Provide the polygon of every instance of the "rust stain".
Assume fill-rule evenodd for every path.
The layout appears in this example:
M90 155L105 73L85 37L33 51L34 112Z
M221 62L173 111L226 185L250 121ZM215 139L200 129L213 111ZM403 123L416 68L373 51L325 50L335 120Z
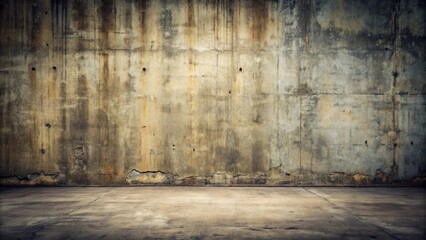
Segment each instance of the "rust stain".
M102 39L101 40L101 45L102 49L109 49L110 47L109 34L110 32L114 32L115 28L115 24L114 22L115 18L114 7L115 9L114 1L112 0L102 0L101 3L100 12L101 22L101 29L100 27Z
M195 85L194 73L195 69L195 64L193 61L193 57L192 53L190 53L189 58L189 84L188 89L189 87L190 100L191 122L191 144L194 144L199 141L197 141L198 136L196 114L196 106ZM195 169L196 169L196 155L197 155L194 151L191 155L191 161L190 165ZM195 146L193 146L194 148L195 150Z
M89 159L87 134L90 129L88 119L89 121L89 103L88 96L87 79L85 74L79 74L77 77L77 85L75 91L73 95L76 99L73 101L76 103L76 107L72 109L72 118L70 119L71 125L71 131L70 138L68 143L72 148L70 153L73 161L70 161L71 172L70 179L78 184L89 184L88 178L87 169Z
M146 69L145 65L150 58L146 56L147 52L144 51L139 54L140 57L139 62L146 70L140 69L140 75L139 88L141 96L140 95L141 106L141 126L139 126L140 132L140 160L138 163L138 167L144 171L149 170L150 166L150 161L149 163L150 156L151 134L156 134L152 132L153 128L149 125L150 107L150 102L148 85L149 75ZM148 44L149 46L148 37L149 29L148 14L150 10L150 1L137 1L137 8L139 13L140 27L140 39L142 48L148 51Z
M304 51L307 52L308 51L309 43L309 36L307 33L305 36L305 44Z
M219 13L218 11L219 5L216 1L214 4L215 10L213 21L213 25L212 29L215 37L215 40L218 40L218 23L219 25L218 17Z
M32 127L35 130L30 132L31 150L31 154L32 158L36 158L36 159L40 157L39 133L38 118L38 110L40 101L39 96L38 85L39 81L37 81L37 69L34 64L30 64L28 67L29 75L30 79L31 93L31 101L30 105L31 109L31 113ZM31 165L28 159L25 166L31 166Z
M298 24L300 28L299 32L300 36L304 38L304 51L308 51L309 38L308 36L310 32L311 24L310 20L311 22L313 8L313 4L312 0L309 0L305 1L301 1L297 3L299 4L298 11Z
M196 116L196 97L195 86L196 82L195 75L195 70L196 64L194 58L194 54L192 50L194 42L194 28L195 24L194 13L194 3L190 0L187 3L187 13L186 39L189 51L188 54L188 90L189 96L190 112L191 116L190 118L191 144L194 151L197 147L195 145L198 141L197 121ZM190 155L190 162L189 167L191 168L191 172L197 171L197 161L196 157L198 156L197 152L193 151Z
M229 8L228 2L222 1L218 1L216 2L215 3L215 12L213 24L213 30L215 38L215 41L220 42L223 38L222 34L223 30L226 30L227 19L227 15L228 9L226 8ZM227 39L226 35L224 39Z
M151 128L148 126L149 116L148 106L149 102L148 103L147 88L147 78L144 76L142 76L141 81L140 87L143 98L142 99L142 113L141 120L142 118L141 135L141 156L140 169L144 170L148 170L149 168L148 162L149 156L150 136L149 136Z
M97 122L99 130L99 138L101 146L101 151L99 151L99 171L104 174L110 174L111 167L109 167L110 161L112 157L110 153L111 140L109 134L110 130L109 115L109 101L111 97L110 88L109 54L104 53L100 55L100 70L99 93L99 107L98 116Z
M56 89L57 89L58 85L56 67L55 65L55 69L50 75L48 81L48 99L50 100L54 100L58 99L58 93ZM50 101L49 102L50 104Z
M47 46L45 45L52 41L53 37L53 33L51 27L52 22L51 19L51 10L50 1L46 0L41 0L43 1L38 1L30 5L24 6L31 9L31 11L27 11L28 16L26 18L30 21L24 24L31 26L27 29L31 30L28 33L28 38L30 41L31 50L36 51L41 50Z
M147 14L149 11L149 2L145 0L141 0L143 1L137 1L137 9L139 13L140 26L140 30L142 46L146 48L148 41L147 43L148 32L147 15Z
M78 82L76 94L78 96L76 114L73 119L74 122L73 127L75 131L79 131L79 135L80 134L85 137L86 132L89 128L88 123L89 105L88 95L87 80L86 75L82 74L78 76Z
M192 0L188 0L187 2L188 6L187 23L187 27L191 29L188 31L192 31L192 27L193 28L195 27L194 12L194 5Z
M238 50L238 41L239 37L238 36L239 20L241 17L241 2L239 1L237 2L231 1L228 6L228 17L231 22L231 39L232 43L231 48L231 67L230 71L231 77L232 82L230 83L232 90L231 95L230 110L231 118L230 120L232 129L235 129L239 125L237 116L238 112L234 110L234 106L238 98L240 91L240 82L237 76L243 74L238 70L241 66L236 64L239 62L239 55L235 49L236 47ZM236 163L234 169L239 169Z
M194 42L194 33L195 25L194 6L192 0L188 0L187 5L187 20L185 25L186 27L186 39L189 50L192 51L193 46Z
M250 10L250 14L252 18L252 25L251 29L253 38L253 44L255 44L261 47L263 47L265 43L266 35L265 37L268 27L269 15L268 2L266 1L256 1L254 0L249 3L251 3Z
M243 73L238 70L243 66L238 65L238 66L235 64L234 51L235 44L238 43L238 39L239 39L238 35L241 15L241 2L231 2L232 5L229 7L233 9L232 10L230 16L232 20L232 67L231 72L233 76L232 89L232 93L231 91L233 101L237 99L235 98L237 97L240 90L240 82L238 77L237 76L242 74ZM232 124L238 124L233 121Z
M251 156L252 164L251 162L252 167L251 171L253 173L265 171L266 169L264 162L265 159L264 158L263 149L264 147L261 141L256 141L252 146Z

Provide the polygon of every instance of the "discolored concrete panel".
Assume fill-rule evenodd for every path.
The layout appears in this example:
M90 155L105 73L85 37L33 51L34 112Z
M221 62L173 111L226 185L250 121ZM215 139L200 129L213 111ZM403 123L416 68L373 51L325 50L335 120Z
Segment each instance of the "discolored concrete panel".
M2 184L66 184L70 185L147 184L214 184L218 185L251 184L363 185L390 183L424 183L425 169L424 106L425 76L425 4L421 1L183 1L43 1L0 1L0 8L0 175Z

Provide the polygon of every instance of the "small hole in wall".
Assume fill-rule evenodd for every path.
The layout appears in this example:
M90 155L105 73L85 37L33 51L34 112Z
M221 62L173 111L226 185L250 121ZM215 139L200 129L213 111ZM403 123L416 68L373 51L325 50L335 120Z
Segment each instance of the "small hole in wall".
M239 71L242 72L242 68L240 66Z
M368 142L366 141L368 140L365 140L365 144L366 146Z
M41 154L45 154L46 150L44 149L42 149L40 150Z
M37 69L34 67L32 67L31 70L34 71Z
M147 69L145 67L142 69L145 73Z
M193 152L195 152L195 148L193 148Z
M398 71L393 71L392 73L394 78L397 78L399 74Z
M411 141L411 145L413 145L413 141Z
M57 69L56 66L53 66L53 70L56 70Z
M47 42L46 44L47 48L49 45Z
M230 89L228 93L231 94L232 92Z
M395 142L394 147L397 147L397 144Z
M174 143L172 146L175 147Z
M51 124L50 123L46 123L45 126L47 128L51 128Z
M45 11L46 16L48 13L48 11Z

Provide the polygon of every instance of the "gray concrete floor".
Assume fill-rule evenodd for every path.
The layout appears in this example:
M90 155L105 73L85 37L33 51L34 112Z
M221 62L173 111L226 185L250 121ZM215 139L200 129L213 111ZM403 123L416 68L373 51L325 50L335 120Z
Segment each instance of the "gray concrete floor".
M426 239L426 188L360 188L268 187L45 187L31 188L0 188L1 213L0 239L120 239L175 238L182 239L195 238L220 239L258 238L303 239Z

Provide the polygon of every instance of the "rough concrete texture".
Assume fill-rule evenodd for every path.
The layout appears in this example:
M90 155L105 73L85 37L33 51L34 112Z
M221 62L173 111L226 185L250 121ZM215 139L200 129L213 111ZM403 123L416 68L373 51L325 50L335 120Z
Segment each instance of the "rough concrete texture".
M426 239L426 188L344 188L254 187L250 188L232 187L228 188L216 187L175 187L93 187L6 188L0 189L0 237L5 240L12 239L410 239Z
M119 1L107 0L69 1L51 0L28 1L0 0L0 168L1 184L27 184L26 175L55 176L48 183L75 185L129 184L267 184L362 185L403 182L424 184L426 173L426 105L425 2L421 0L367 1L288 0L284 1Z

